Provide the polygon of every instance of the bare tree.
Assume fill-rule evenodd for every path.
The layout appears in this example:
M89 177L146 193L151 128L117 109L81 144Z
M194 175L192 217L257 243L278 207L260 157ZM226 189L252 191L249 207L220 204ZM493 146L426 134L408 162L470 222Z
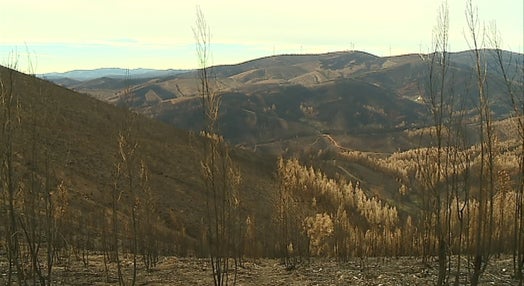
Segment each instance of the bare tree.
M113 252L111 258L115 260L117 264L117 272L119 284L121 286L125 284L123 277L122 266L120 258L120 225L118 216L120 211L120 203L122 198L123 192L120 187L120 181L123 175L122 164L117 160L114 164L112 175L111 192L111 218L112 234L111 247Z
M133 267L131 285L135 285L136 281L137 269L138 241L138 220L137 216L138 200L137 189L135 180L136 166L137 162L136 155L138 143L133 140L129 130L120 133L118 142L119 152L119 158L123 171L123 175L125 179L125 185L123 186L124 190L121 192L126 192L131 200L131 229L133 261Z
M210 58L210 30L201 9L197 7L195 27L192 28L196 42L196 50L199 63L198 75L199 79L198 91L201 99L205 128L203 132L204 141L202 167L202 171L206 196L207 219L206 224L207 240L209 245L211 266L215 285L229 285L230 260L233 256L235 262L233 271L234 275L232 284L236 283L237 264L236 260L240 243L236 241L239 236L234 233L240 228L235 226L235 222L242 222L239 218L239 198L237 189L240 182L240 177L239 173L232 164L229 152L229 148L223 138L219 135L218 120L221 99L219 93L215 90L216 86L210 74L209 64Z
M466 16L469 32L470 42L473 52L475 67L475 72L476 88L478 93L479 133L480 155L478 189L477 200L479 205L478 211L474 225L476 233L474 239L473 270L471 281L471 285L478 285L481 274L484 272L490 257L492 249L493 215L494 210L493 203L493 199L495 195L495 170L494 161L495 153L493 124L490 99L488 95L486 77L487 71L484 50L481 49L480 41L482 38L479 34L480 29L479 24L477 8L473 5L472 0L468 0L466 10Z
M15 192L18 187L14 166L14 137L15 137L19 120L19 105L18 96L15 92L15 70L17 66L16 59L0 76L0 123L2 124L1 135L2 141L0 145L1 151L0 157L1 161L0 172L1 177L7 215L6 238L8 261L7 283L10 285L13 280L12 274L16 271L19 285L24 285L24 272L20 260L20 254L19 233L17 221L17 213L15 207Z
M448 36L449 24L447 3L445 1L440 10L439 9L437 26L434 31L434 53L432 53L429 77L429 103L434 126L434 137L436 141L436 160L432 163L436 164L433 173L429 174L428 187L434 198L434 211L436 218L435 226L436 228L438 261L439 261L439 272L437 285L442 285L446 283L447 273L446 269L447 265L447 248L449 241L447 241L447 232L449 228L447 221L448 213L449 191L443 194L444 190L440 187L442 181L446 176L448 157L445 153L450 149L445 146L444 138L446 130L449 127L447 123L448 115L448 107L452 105L449 90L446 85L449 85L448 70L449 69Z
M156 229L157 225L157 220L156 216L157 210L157 202L149 183L149 171L144 161L142 161L140 165L140 183L139 190L140 188L139 202L137 203L140 220L140 225L139 229L140 235L140 242L141 244L140 249L146 269L147 271L151 271L158 261L158 256L157 233Z
M499 70L502 76L505 89L505 95L509 98L509 102L513 112L512 116L517 132L517 139L520 145L518 173L516 188L516 194L514 210L515 214L513 224L513 266L515 275L519 280L521 286L523 281L524 251L524 213L523 209L524 205L524 117L524 101L521 95L524 93L524 62L521 62L522 58L507 58L501 48L501 41L499 33L495 24L491 28L491 33L489 38L490 44L495 50L494 56ZM520 85L514 84L520 80Z

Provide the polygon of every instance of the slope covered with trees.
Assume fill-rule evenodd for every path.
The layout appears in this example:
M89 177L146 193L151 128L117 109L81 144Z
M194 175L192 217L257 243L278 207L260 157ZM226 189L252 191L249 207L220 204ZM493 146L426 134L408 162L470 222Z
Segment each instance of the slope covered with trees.
M207 139L96 100L11 69L1 67L1 86L0 117L2 125L1 144L1 217L0 231L2 239L0 246L4 260L0 263L9 275L3 278L8 283L24 284L29 279L45 284L51 283L54 265L63 265L70 257L82 257L87 266L91 251L103 251L108 267L118 266L119 272L123 253L134 253L133 264L144 263L148 269L154 266L160 255L200 255L204 250L201 246L202 231L200 224L204 214L205 192L199 169L200 147ZM272 171L273 161L265 157L235 150L230 157L241 167L243 198L242 214L260 222L261 228L271 212L271 200L275 185ZM135 274L118 278L123 281L134 281Z
M68 267L75 259L88 268L93 253L103 260L106 283L138 284L144 273L156 270L161 256L208 256L214 285L236 284L237 272L247 259L278 258L288 272L308 263L312 257L329 257L341 264L356 260L364 270L369 257L416 256L426 266L436 257L435 284L478 284L495 255L510 255L514 281L523 282L524 252L524 147L522 55L500 51L495 31L491 38L493 49L481 48L476 12L470 0L466 10L470 52L448 53L448 8L442 5L434 31L433 53L382 58L361 52L349 52L269 57L231 66L208 67L210 34L201 10L197 10L197 26L194 30L201 67L197 71L129 86L111 80L119 89L110 100L119 108L7 68L0 68L0 238L0 265L7 270L1 279L7 284L53 284L56 267ZM188 130L183 131L122 108L123 106ZM95 85L108 87L103 80Z

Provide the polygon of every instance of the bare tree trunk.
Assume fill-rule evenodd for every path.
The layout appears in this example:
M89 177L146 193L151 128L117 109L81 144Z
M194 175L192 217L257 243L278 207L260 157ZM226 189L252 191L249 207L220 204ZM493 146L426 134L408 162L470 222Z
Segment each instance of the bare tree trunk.
M448 8L444 2L438 12L437 24L434 30L434 50L430 57L426 102L432 121L433 127L430 132L430 136L434 141L434 147L428 148L426 152L426 158L422 161L426 166L421 167L422 175L422 183L431 195L426 211L429 217L435 216L435 234L437 242L437 251L439 266L437 285L445 285L448 275L448 246L450 242L450 208L451 196L448 176L450 148L449 136L445 138L450 129L450 124L453 114L453 98L447 87L449 83L448 69L449 65L448 40L449 21L448 16Z
M7 71L6 79L0 78L0 102L2 109L2 136L4 140L2 143L3 147L2 162L2 178L4 182L2 186L6 194L7 200L7 212L8 222L6 238L8 251L7 251L9 263L8 268L7 283L11 284L13 280L12 276L15 269L19 285L25 285L24 272L20 263L20 247L18 238L19 236L17 222L17 213L15 210L15 190L17 187L15 181L15 175L13 157L13 151L15 130L15 126L17 119L18 100L15 95L14 88L15 83L14 76L15 71L13 69L17 66L15 62Z
M119 251L119 222L118 217L119 207L119 202L122 194L119 187L119 181L121 177L121 166L119 162L115 163L115 168L113 176L113 180L111 192L111 210L112 214L111 218L113 230L112 237L113 258L117 264L117 273L118 277L119 285L125 285L123 278L122 267L120 259Z
M472 0L467 2L466 15L474 54L476 78L477 84L479 105L478 109L479 113L480 168L479 173L479 180L477 200L479 204L476 221L476 228L473 265L473 271L471 281L471 285L477 285L491 255L491 242L493 226L493 198L495 193L494 184L494 141L490 105L487 93L486 84L486 69L478 42L478 17L476 8L473 7Z
M519 280L522 285L523 276L522 269L524 256L523 256L524 250L522 246L523 234L523 206L524 202L523 198L524 188L524 123L522 118L524 111L524 101L521 96L516 95L523 93L522 86L520 92L516 88L513 83L515 79L509 76L508 69L512 68L512 60L510 57L508 67L504 63L504 56L500 46L499 36L495 26L492 31L490 42L495 50L495 60L503 78L503 82L506 90L506 94L509 98L511 106L516 123L518 138L520 145L519 170L516 189L516 197L514 209L515 213L513 225L513 266L515 275ZM519 59L515 59L515 77L520 76L520 81L524 80L524 63L519 61Z
M239 197L236 190L240 182L239 172L233 167L229 153L229 148L218 132L218 120L220 104L220 96L215 90L209 73L208 64L210 57L210 32L202 11L197 6L196 25L193 29L194 36L196 41L196 49L200 67L198 71L199 79L199 91L201 99L205 126L203 148L202 172L206 194L207 223L207 235L210 252L210 259L215 285L229 285L229 265L231 257L236 257L238 244L235 240L238 236L234 233L236 232L235 221L239 221L237 212L239 201ZM236 278L237 267L235 263L234 274ZM232 284L236 283L235 277Z

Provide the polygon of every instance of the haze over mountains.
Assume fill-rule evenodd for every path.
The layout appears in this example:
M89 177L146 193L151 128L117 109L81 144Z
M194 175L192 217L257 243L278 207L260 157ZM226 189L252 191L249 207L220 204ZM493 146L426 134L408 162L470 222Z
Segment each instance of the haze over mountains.
M134 78L144 78L163 77L185 72L188 70L176 70L172 69L162 70L138 68L138 69L109 68L98 68L100 69L86 70L75 70L61 73L57 72L41 74L39 76L43 78L51 80L66 79L81 81L91 80L97 78L105 77L112 78L123 79L131 77Z
M343 142L352 142L356 149L363 148L376 151L392 151L413 146L398 136L393 136L395 144L381 140L370 140L365 138L378 134L396 134L400 131L425 126L428 121L424 114L426 108L422 101L428 76L430 55L412 54L388 57L380 57L360 51L347 51L309 55L277 55L253 60L238 64L212 67L210 71L216 81L216 90L222 94L221 131L227 139L236 144L259 150L264 149L275 154L295 144L313 144L321 134L331 134ZM130 74L128 78L106 76L79 82L56 78L52 80L62 85L94 96L105 101L121 106L125 106L183 129L197 131L202 129L202 123L195 71L189 71L151 77ZM454 79L453 92L463 99L466 108L475 108L475 88L472 83L474 62L471 50L450 54L450 71ZM492 51L487 51L486 58L490 72L488 76L490 93L493 98L499 98L504 88ZM509 76L514 77L518 71L515 63L522 63L524 55L511 52L503 52ZM494 110L499 118L507 116L510 110L508 102L494 100ZM517 84L522 84L523 80L516 77Z

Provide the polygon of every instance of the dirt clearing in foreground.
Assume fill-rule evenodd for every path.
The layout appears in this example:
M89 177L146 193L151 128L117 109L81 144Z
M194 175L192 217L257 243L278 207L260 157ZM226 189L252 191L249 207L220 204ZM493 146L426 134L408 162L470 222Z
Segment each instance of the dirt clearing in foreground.
M399 258L378 258L356 259L342 263L327 259L313 259L309 262L303 263L289 271L275 259L267 259L247 260L242 267L238 268L237 285L435 285L438 271L436 261L431 262L430 266L425 266L419 258L403 257ZM137 285L214 285L208 259L167 257L161 259L156 267L149 273L140 265L138 272ZM110 262L106 273L102 255L91 255L87 268L80 260L72 259L68 263L64 262L55 266L53 284L58 285L113 285L118 284L118 278L116 270L116 264ZM517 285L518 281L512 279L512 257L493 258L483 275L481 285ZM7 266L4 257L0 257L0 283L5 285ZM130 281L132 268L131 258L123 259L125 279ZM450 279L451 284L454 280L453 273ZM463 260L463 269L468 261ZM464 269L463 278L466 274L468 269ZM231 283L234 275L230 275ZM466 281L461 281L461 286Z

